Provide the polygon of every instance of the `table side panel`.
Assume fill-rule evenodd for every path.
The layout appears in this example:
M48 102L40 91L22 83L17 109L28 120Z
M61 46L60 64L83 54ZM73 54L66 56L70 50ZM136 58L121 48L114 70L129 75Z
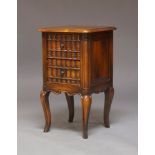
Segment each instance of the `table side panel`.
M91 68L92 72L91 77L91 88L94 89L95 89L95 86L101 89L106 84L104 83L108 83L108 86L112 84L113 78L113 49L112 45L113 39L113 31L108 31L106 32L98 33L94 33L92 34L91 45Z

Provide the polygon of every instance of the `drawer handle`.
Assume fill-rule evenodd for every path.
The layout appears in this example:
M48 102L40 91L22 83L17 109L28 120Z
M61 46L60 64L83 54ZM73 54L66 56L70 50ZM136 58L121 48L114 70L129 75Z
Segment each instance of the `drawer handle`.
M60 48L64 48L64 44L62 42L60 45Z
M63 76L65 74L66 70L62 69L60 71L60 75Z

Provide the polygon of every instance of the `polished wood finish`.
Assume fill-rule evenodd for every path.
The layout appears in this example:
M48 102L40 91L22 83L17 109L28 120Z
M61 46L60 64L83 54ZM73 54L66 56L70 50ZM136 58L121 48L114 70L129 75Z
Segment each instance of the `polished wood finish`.
M113 30L117 30L115 29L117 28L113 27L108 26L110 27L96 26L66 26L68 27L64 26L61 26L57 27L47 27L39 28L38 31L41 32L64 32L79 33L85 33L100 32Z
M50 115L50 112L47 97L48 99L49 91L57 94L64 93L66 97L69 111L69 122L73 122L74 112L74 100L73 96L80 93L83 112L83 138L87 138L88 136L87 132L88 128L88 120L91 102L91 94L96 93L105 92L104 120L105 127L109 127L109 116L112 99L114 94L113 83L113 30L117 29L114 27L83 27L74 26L70 27L62 27L42 28L37 31L42 32L42 44L43 78L43 90L41 94L41 99L44 111L46 123L45 131L49 130L51 120L49 119Z

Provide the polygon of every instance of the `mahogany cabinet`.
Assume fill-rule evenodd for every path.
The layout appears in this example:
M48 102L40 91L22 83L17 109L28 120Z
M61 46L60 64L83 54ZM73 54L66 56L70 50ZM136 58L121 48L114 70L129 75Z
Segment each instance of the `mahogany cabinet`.
M81 99L83 119L83 138L88 138L88 125L89 113L91 105L92 99L91 94L96 93L105 92L105 101L104 105L103 118L105 127L110 127L109 122L109 115L112 99L114 94L113 81L113 31L117 28L113 27L83 27L74 26L70 27L59 27L41 28L37 30L42 33L42 52L43 74L43 86L41 91L40 96L45 118L45 125L44 132L48 132L51 124L51 115L48 98L50 92L57 93L55 94L65 93L66 99L68 104L69 114L69 122L73 122L74 112L74 94L81 94Z

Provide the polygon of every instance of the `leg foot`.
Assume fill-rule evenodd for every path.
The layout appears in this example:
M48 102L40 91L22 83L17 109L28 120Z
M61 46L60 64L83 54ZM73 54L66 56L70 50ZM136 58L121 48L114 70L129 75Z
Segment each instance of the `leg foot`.
M81 97L82 108L83 116L83 138L86 139L88 138L88 122L90 109L92 100L91 96L85 95Z
M51 92L47 91L41 90L40 94L40 98L44 113L45 121L45 123L44 132L48 132L51 124L51 114L49 104L49 99L48 101L49 93Z
M114 94L114 88L111 87L109 88L105 91L105 97L104 112L104 125L106 128L110 128L109 118L110 108L111 110L111 105Z
M73 122L74 114L74 96L69 96L66 92L65 94L68 106L69 112L69 120L67 121L72 122Z

